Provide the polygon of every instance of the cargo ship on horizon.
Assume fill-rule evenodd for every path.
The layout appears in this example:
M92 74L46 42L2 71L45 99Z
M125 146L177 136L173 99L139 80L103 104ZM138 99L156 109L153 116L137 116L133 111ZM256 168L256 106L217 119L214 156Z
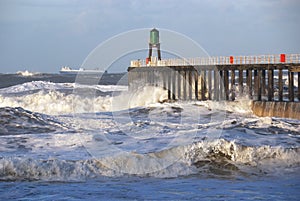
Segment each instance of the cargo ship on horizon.
M63 66L59 72L61 74L75 75L79 73L82 74L102 74L107 72L105 71L104 71L97 69L87 69L81 68L77 69L73 69L67 66Z

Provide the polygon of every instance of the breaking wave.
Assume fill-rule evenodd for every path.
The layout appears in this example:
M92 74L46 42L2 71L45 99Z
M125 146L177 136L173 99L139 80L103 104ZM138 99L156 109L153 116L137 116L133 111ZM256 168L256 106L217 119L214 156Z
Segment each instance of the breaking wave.
M167 99L166 91L160 88L150 87L146 87L134 93L127 93L122 86L120 90L125 92L112 96L96 96L95 92L95 88L91 88L91 93L86 96L83 92L89 91L81 85L72 94L68 94L55 90L41 90L36 93L14 96L0 95L0 107L21 107L27 110L47 114L53 115L77 113L82 113L106 111L119 110L142 106L146 106L153 103L161 102ZM109 86L104 86L104 90L109 90ZM118 90L118 88L110 88L110 90ZM10 91L18 91L11 87ZM30 90L34 89L34 87L30 86ZM44 86L38 86L38 88L44 88ZM26 84L22 86L26 89Z
M35 72L30 72L27 70L23 71L18 71L16 74L26 77L29 77L40 74L41 73Z
M299 168L300 160L299 149L285 149L281 147L276 147L264 146L256 147L240 145L232 141L228 141L221 139L212 141L200 141L189 145L176 147L158 152L154 153L139 154L135 153L120 154L120 155L103 158L93 158L82 160L64 160L53 158L45 160L39 159L15 157L3 158L0 159L0 180L50 180L63 181L82 180L102 176L110 176L108 177L123 176L129 174L133 174L144 177L161 177L165 178L172 177L185 176L193 174L198 174L204 176L213 175L217 177L227 177L239 175L258 176L262 174L273 175L283 175L289 173L291 170L296 172ZM162 162L174 157L179 159L172 164L163 168Z
M63 126L53 118L46 115L35 113L25 110L22 108L17 108L3 107L5 108L0 108L0 135L14 135L21 134L44 133L53 132L55 131L63 128Z
M105 92L110 91L126 91L128 87L127 86L113 85L85 85L74 83L56 83L45 81L31 81L33 82L28 82L21 84L1 89L0 88L0 93L5 94L12 93L16 93L32 91L41 90L54 90L71 89L78 88L93 89Z
M83 113L122 110L135 107L148 106L152 104L163 102L168 99L167 95L167 91L159 87L150 86L146 86L134 92L128 92L128 86L112 85L83 85L75 83L55 83L43 81L33 81L30 82L2 89L0 89L0 107L21 107L27 110L51 115L55 115L77 113ZM203 106L210 109L219 110L227 110L225 111L247 114L252 114L251 105L252 101L247 96L239 96L236 101L232 102L200 101L195 101L195 105ZM96 92L101 92L100 94Z

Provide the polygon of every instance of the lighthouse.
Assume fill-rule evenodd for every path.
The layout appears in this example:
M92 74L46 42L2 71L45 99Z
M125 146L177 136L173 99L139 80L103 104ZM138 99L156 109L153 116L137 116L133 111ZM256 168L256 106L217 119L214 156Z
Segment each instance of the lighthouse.
M150 32L149 48L149 52L147 60L149 61L147 62L151 61L152 53L154 51L152 51L154 47L158 50L157 51L158 60L161 60L160 44L159 41L159 31L157 29L153 28Z

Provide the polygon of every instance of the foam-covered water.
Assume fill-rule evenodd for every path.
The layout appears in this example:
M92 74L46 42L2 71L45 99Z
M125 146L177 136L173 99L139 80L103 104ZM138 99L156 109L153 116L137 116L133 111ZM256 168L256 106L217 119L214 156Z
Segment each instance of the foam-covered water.
M41 73L35 72L31 72L27 70L23 71L18 71L17 74L25 77L28 77L40 74Z
M240 96L235 102L194 101L190 102L165 102L167 95L166 91L160 88L149 86L129 94L125 85L90 85L41 81L33 81L0 89L0 181L2 199L39 199L43 200L76 199L109 199L192 200L196 199L217 200L231 199L294 200L299 199L300 159L300 120L266 117L256 117L250 110L251 101L244 96Z

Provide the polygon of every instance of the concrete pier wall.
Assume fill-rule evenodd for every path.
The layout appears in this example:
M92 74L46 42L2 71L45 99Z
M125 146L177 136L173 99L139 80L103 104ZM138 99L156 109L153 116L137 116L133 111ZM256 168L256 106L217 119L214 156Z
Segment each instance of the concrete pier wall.
M300 102L288 102L262 101L253 101L252 104L252 110L254 114L261 117L264 116L277 117L288 118L299 119L300 121Z

